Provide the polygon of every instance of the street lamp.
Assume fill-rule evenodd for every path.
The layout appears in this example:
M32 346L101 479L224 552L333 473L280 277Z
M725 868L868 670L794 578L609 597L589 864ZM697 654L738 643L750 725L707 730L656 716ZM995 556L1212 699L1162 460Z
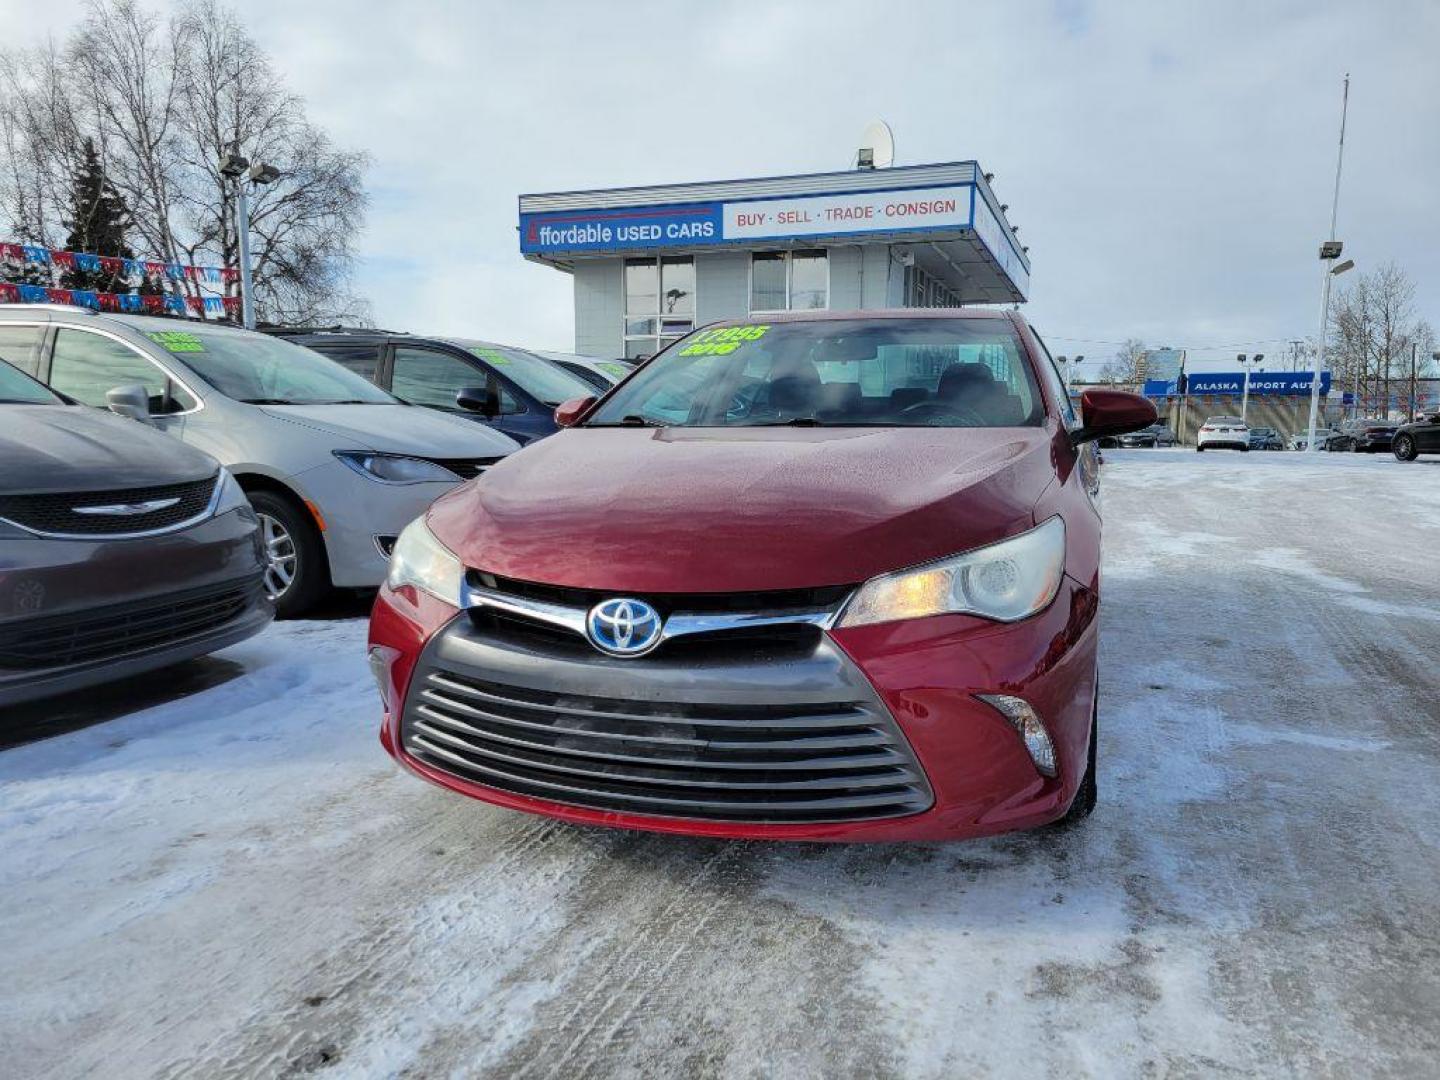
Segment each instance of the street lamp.
M255 329L255 318L253 302L249 230L250 226L247 183L262 186L275 182L282 174L274 165L259 163L253 165L234 148L223 156L219 163L219 170L224 177L234 182L236 190L236 228L239 242L242 313L242 325L247 329Z
M1332 277L1354 268L1353 259L1336 265L1335 261L1342 253L1343 244L1335 239L1342 168L1345 132L1348 109L1349 72L1345 75L1342 96L1342 113L1340 125L1329 237L1320 247L1319 259L1327 264L1323 279L1319 334L1312 375L1310 408L1308 422L1306 452L1317 451L1315 436L1320 387L1328 329L1328 309Z
M1338 241L1329 241L1321 245L1320 259L1330 263L1323 275L1320 333L1312 373L1311 398L1308 422L1308 439L1306 447L1307 452L1316 450L1315 438L1321 377L1323 368L1328 328L1328 309L1332 278L1354 268L1354 261L1348 259L1338 264L1333 263L1341 252L1342 244Z

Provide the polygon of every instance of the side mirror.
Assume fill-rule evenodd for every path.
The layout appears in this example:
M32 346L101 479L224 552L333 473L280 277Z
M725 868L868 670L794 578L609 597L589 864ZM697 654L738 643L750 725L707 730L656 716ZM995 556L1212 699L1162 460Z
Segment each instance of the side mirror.
M558 427L567 428L575 425L598 399L592 395L568 400L557 407L554 414L554 418Z
M455 397L457 405L462 409L478 413L487 418L493 418L499 414L500 402L498 390L492 386L466 387L457 390Z
M1153 403L1139 395L1123 391L1103 389L1086 389L1081 396L1081 412L1082 426L1071 433L1071 443L1075 445L1136 431L1156 423L1158 415Z
M150 408L150 399L146 388L140 384L128 384L110 389L106 394L106 398L109 410L119 415L148 424L152 422Z

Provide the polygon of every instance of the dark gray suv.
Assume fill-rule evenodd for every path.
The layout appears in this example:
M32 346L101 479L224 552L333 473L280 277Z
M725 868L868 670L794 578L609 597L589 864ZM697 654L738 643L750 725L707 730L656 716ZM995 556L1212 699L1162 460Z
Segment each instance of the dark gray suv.
M150 671L233 644L263 629L274 612L262 586L263 564L256 516L234 479L210 456L133 421L70 403L3 361L6 342L0 338L0 707Z

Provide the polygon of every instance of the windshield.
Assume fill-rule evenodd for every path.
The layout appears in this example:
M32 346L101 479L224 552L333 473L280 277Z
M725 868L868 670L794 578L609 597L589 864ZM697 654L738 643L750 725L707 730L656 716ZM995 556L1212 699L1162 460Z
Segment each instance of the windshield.
M524 350L467 339L455 339L455 343L493 366L527 393L542 402L552 406L577 397L593 396L595 388L571 372L551 361Z
M183 331L149 333L150 338L173 354L214 389L233 399L258 404L393 403L395 399L363 378L318 353L285 340L260 334L186 327Z
M712 327L690 334L657 356L606 400L585 426L644 424L707 427L795 425L985 427L1031 426L1043 422L1044 410L1030 366L1012 323L1005 318L923 319L890 318L742 324Z
M41 384L0 359L0 403L15 403L59 405L64 401L47 389Z

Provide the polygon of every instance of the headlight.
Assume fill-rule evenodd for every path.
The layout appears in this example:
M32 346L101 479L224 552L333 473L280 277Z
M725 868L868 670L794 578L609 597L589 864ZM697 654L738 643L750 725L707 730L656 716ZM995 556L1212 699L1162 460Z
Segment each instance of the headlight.
M1062 519L1055 516L1035 528L995 544L917 568L879 576L863 584L842 613L838 626L842 627L929 616L944 613L970 613L1008 623L1026 618L1048 605L1057 592L1065 563L1065 529Z
M233 476L222 466L219 471L217 482L218 491L213 496L216 516L236 510L242 510L253 516L253 511L250 506L247 496Z
M386 584L393 590L408 583L453 606L459 607L464 571L461 561L438 541L425 524L422 517L408 524L396 540L390 561Z
M388 483L400 484L433 481L455 481L461 478L454 473L433 461L415 457L360 451L334 451L334 455L346 465L370 479Z

